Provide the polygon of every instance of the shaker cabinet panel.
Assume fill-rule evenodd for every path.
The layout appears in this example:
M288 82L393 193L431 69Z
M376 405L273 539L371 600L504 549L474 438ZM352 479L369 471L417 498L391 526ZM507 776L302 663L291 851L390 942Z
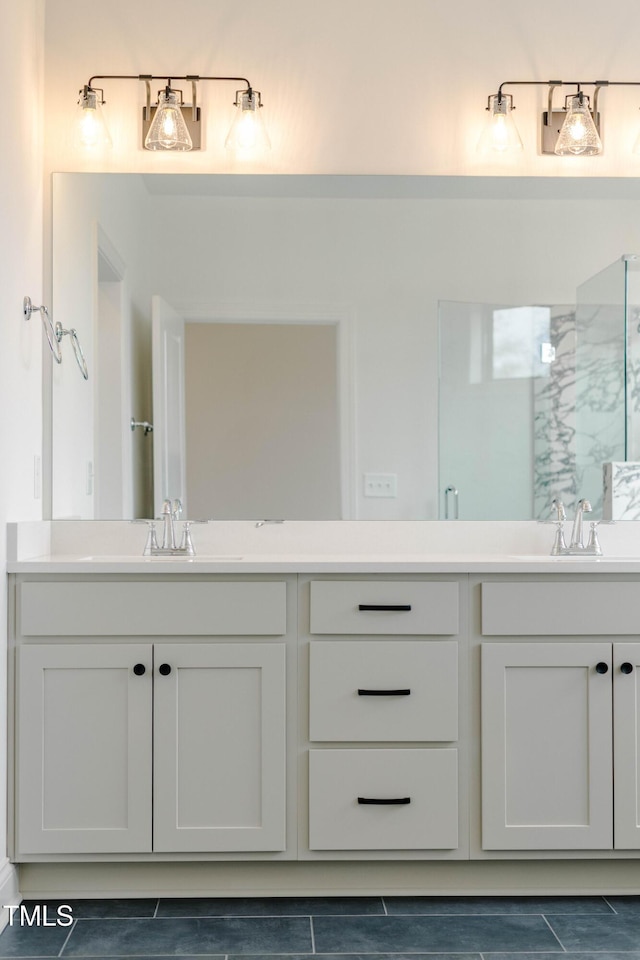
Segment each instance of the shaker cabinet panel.
M286 583L273 581L186 581L170 582L137 581L101 582L36 581L20 583L18 597L18 627L22 636L128 636L263 636L277 636L286 633Z
M614 747L615 821L614 836L616 849L640 849L640 643L615 643L614 648L614 663L613 667L614 685Z
M459 628L459 587L457 582L437 581L346 580L312 581L310 585L310 633L315 634L413 635L455 635Z
M309 845L311 850L453 850L458 844L458 753L456 749L385 749L377 750L355 749L309 751Z
M18 653L17 784L18 810L18 853L118 853L151 851L152 745L152 648L150 644L70 645L24 646Z
M482 847L488 850L605 849L613 847L612 794L611 644L605 643L483 643L482 648Z
M310 647L310 741L454 741L458 734L458 669L456 641L312 641Z
M154 851L159 852L218 851L279 851L285 849L285 648L283 644L157 644L156 649L154 709Z
M521 581L482 583L482 634L486 636L603 636L640 634L640 584L632 582Z

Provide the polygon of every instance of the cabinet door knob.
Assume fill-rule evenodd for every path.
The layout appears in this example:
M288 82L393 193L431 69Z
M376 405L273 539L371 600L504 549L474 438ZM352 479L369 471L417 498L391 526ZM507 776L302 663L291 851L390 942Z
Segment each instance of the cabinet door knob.
M159 666L159 673L163 676L168 676L171 672L171 667L168 663L164 663Z
M141 676L145 674L146 670L145 664L138 663L133 666L133 671L136 676Z
M621 672L624 674L629 674L633 672L633 665L629 662L623 662L620 667Z
M609 668L606 662L600 661L602 662L597 663L595 669L598 674L606 674Z

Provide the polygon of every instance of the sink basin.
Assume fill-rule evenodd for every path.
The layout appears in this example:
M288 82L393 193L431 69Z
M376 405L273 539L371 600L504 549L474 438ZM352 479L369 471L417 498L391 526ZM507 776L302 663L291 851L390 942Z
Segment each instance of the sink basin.
M83 561L120 562L157 561L163 562L172 561L201 561L216 562L239 561L244 558L239 555L206 555L202 554L194 556L176 555L164 555L152 556L130 555L91 555L80 558Z
M606 561L612 562L629 561L638 561L640 558L636 558L631 556L624 557L616 556L598 556L589 554L583 555L566 555L554 556L547 554L525 555L511 555L510 559L527 562L538 561L566 562L579 561L599 562Z

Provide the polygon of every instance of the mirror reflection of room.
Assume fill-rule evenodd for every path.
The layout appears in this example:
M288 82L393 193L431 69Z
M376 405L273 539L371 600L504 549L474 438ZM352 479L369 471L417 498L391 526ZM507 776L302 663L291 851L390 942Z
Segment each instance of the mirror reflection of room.
M53 283L56 312L79 331L92 375L87 385L53 371L53 516L62 517L130 518L154 515L164 497L183 499L188 515L222 519L436 519L446 517L445 489L456 488L459 519L547 519L552 499L560 494L569 507L580 495L590 498L596 515L606 511L602 464L619 474L633 453L625 412L604 428L599 378L606 367L612 385L627 376L617 362L625 336L604 331L606 306L618 312L622 292L595 297L584 282L610 264L621 264L620 235L640 249L634 184L624 205L609 192L608 182L582 179L577 198L565 199L563 181L548 177L544 184L489 178L317 177L229 177L108 174L55 174L53 197ZM160 369L152 358L152 304L157 296L183 320L186 337L169 366L183 371L182 388L170 376L164 388L176 395L163 412ZM246 345L220 347L209 369L219 391L216 400L193 399L196 381L184 368L191 331L205 334L208 338L233 328ZM584 387L582 406L569 398L570 339L595 302L599 311L593 330L594 382ZM319 347L284 363L285 346L256 344L271 329L285 335L326 336L322 374ZM456 363L465 361L477 400L465 400ZM454 306L486 313L471 337L471 321L454 318ZM239 378L253 355L251 381L264 391L250 399ZM535 351L534 367L512 359L515 342ZM267 374L278 377L284 406L268 410L277 393ZM131 419L154 424L153 433L130 429ZM190 424L189 408L208 412L197 427ZM622 429L624 434L599 446L605 431ZM481 404L477 402L479 376L486 388ZM487 344L502 345L490 360ZM571 375L587 384L581 369ZM205 461L216 470L205 476Z

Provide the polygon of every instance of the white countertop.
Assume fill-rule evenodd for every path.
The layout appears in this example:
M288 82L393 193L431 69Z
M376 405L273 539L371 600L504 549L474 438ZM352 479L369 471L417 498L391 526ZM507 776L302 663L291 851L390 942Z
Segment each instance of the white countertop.
M392 521L294 521L257 527L253 521L213 521L194 530L196 557L142 557L145 529L124 521L46 521L8 524L8 573L146 575L333 573L339 574L402 573L461 574L469 573L640 574L640 524L627 522L601 528L602 557L551 557L549 553L553 540L553 527L535 522Z

